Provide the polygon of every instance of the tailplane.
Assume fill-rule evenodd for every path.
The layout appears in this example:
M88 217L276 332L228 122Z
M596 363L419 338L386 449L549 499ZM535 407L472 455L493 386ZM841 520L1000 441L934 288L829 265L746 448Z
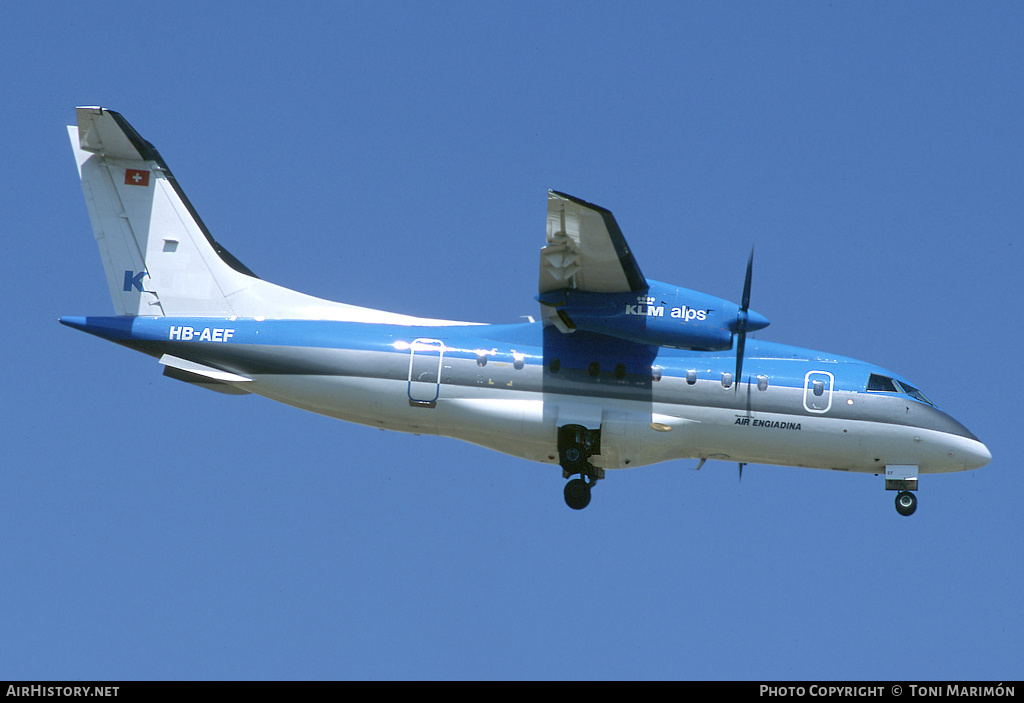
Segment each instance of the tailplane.
M97 241L116 315L155 316L252 317L337 320L418 325L452 324L448 321L417 318L324 300L261 280L213 238L155 148L141 136L119 113L101 107L78 107L76 124L68 128L94 233Z
M220 316L236 314L228 298L260 280L213 239L155 148L145 140L117 113L103 108L77 108L77 124L68 127L96 240L99 247L116 315Z

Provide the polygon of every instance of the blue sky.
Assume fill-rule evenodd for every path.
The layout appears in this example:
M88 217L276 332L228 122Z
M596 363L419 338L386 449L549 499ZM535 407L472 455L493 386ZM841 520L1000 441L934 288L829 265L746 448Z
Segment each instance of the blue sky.
M1019 451L1022 248L1024 10L1016 3L177 3L55 3L0 6L0 64L7 129L0 204L5 217L2 465L0 527L0 679L560 678L1014 680L1024 677ZM773 321L758 337L867 359L905 375L988 444L995 459L976 472L922 478L917 515L901 519L880 477L750 465L739 482L734 464L676 462L609 474L584 512L565 508L560 471L450 440L389 433L319 417L253 397L224 397L163 378L155 360L58 325L59 315L110 314L111 308L65 130L82 104L118 109L161 152L217 239L260 277L327 298L422 316L505 323L536 314L537 251L543 242L546 189L555 187L613 210L646 276L737 300L749 247L756 246L752 307Z

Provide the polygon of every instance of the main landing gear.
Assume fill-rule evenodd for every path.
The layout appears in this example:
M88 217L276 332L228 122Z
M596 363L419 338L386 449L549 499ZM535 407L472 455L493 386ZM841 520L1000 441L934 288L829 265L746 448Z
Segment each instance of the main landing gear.
M591 498L591 487L595 482L588 482L588 477L584 476L582 477L573 479L567 482L564 489L564 496L566 504L571 508L575 510L581 510L589 505Z
M571 479L564 487L564 497L567 505L574 510L581 510L589 505L591 498L591 489L596 482L604 477L604 470L594 466L589 460L592 455L600 454L600 429L591 430L579 425L566 425L558 429L558 451L564 479L579 474L579 478Z

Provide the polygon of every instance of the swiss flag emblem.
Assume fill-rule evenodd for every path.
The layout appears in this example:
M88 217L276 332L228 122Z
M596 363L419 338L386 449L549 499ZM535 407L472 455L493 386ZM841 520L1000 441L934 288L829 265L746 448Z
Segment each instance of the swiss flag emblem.
M148 186L150 178L150 172L147 170L126 169L125 182L126 185Z

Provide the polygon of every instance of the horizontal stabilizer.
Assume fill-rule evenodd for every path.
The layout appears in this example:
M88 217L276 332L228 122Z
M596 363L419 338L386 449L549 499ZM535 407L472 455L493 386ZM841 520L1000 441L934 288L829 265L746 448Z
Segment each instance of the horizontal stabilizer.
M159 155L150 143L146 141L117 113L98 107L83 107L76 110L77 122L80 150L96 154L101 153L109 158L133 161L160 161Z
M233 384L251 382L251 378L218 369L169 355L164 353L159 362L164 365L164 375L168 377L222 393L237 395L249 394L249 391Z

